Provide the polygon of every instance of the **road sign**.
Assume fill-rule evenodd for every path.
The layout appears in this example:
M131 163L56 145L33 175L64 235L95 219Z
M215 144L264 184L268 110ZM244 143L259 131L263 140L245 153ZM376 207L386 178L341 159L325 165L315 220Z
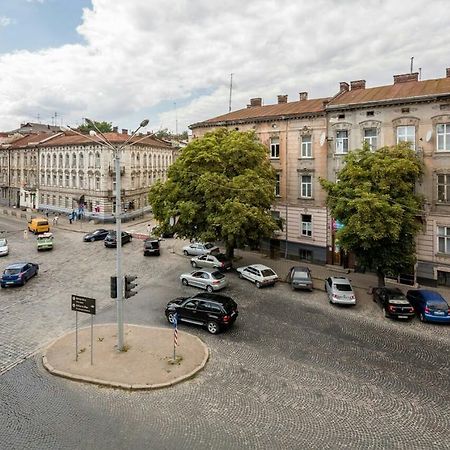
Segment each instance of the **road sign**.
M72 295L71 308L73 311L91 314L94 315L96 314L96 299L76 295Z

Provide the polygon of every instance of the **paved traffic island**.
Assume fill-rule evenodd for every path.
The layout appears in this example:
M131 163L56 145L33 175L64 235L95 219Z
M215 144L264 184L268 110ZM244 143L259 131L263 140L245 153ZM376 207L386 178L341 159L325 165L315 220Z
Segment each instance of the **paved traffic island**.
M53 342L43 353L43 365L52 374L75 380L131 390L156 389L170 386L192 377L204 367L209 357L209 351L205 344L197 337L178 330L178 347L176 347L176 361L173 360L173 329L128 325L124 326L125 351L117 351L117 324L93 326L93 349L91 366L91 327L78 330L78 362L76 358L76 338L75 331L67 334Z

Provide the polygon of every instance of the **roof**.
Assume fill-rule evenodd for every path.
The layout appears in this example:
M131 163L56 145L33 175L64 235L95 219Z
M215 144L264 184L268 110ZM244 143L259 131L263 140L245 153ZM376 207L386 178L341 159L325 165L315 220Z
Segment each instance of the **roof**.
M200 122L190 125L190 128L195 128L203 126L213 126L221 123L234 122L245 122L255 120L266 120L278 118L285 116L291 117L299 115L316 114L325 113L324 103L330 98L318 98L320 99L302 100L293 102L281 103L272 105L258 106L253 106L243 109L235 111L209 119L203 122Z
M21 124L21 126L17 129L10 131L10 133L20 132L23 133L37 133L41 132L52 133L60 131L61 130L60 126L37 123L29 122L27 123Z
M361 89L354 89L335 96L327 105L326 109L330 109L336 107L365 104L375 102L386 102L390 101L422 98L446 95L450 95L450 77L420 81L412 81L395 83L392 85Z

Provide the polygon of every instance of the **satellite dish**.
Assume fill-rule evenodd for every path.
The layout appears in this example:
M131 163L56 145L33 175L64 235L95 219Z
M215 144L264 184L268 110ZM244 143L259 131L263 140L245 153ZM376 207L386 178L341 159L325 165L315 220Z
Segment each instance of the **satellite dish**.
M326 137L324 132L323 131L320 137L320 146L324 146L323 145L325 141L325 137Z
M426 142L430 142L432 135L432 130L429 130L426 135Z

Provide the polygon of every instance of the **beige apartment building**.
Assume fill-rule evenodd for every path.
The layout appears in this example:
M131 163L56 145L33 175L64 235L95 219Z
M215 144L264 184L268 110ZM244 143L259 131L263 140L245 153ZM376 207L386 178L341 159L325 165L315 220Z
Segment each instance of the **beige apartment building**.
M101 221L113 221L116 204L113 150L100 142L94 143L91 138L70 132L60 132L55 134L42 133L30 134L14 140L0 144L0 204L24 208L38 209L58 213L69 213L75 210L88 217L94 217ZM121 197L125 220L141 213L148 209L148 189L157 179L166 180L168 169L176 157L176 149L169 144L150 135L146 136L133 137L134 145L125 145L121 154ZM130 137L125 129L122 133L113 132L104 134L113 145L122 146Z
M247 108L233 112L202 122L191 125L194 139L219 126L244 131L253 130L263 144L267 146L267 154L277 174L275 193L277 199L273 207L274 214L283 220L283 230L267 243L263 243L272 254L325 264L328 238L327 215L324 191L320 188L319 177L327 177L327 151L326 136L327 126L325 110L325 102L329 99L320 99L308 100L307 92L300 92L298 100L289 103L287 95L279 95L277 104L262 106L262 98L252 98Z
M282 256L355 268L357 263L352 255L347 255L340 249L335 232L341 225L329 217L325 203L325 195L318 182L320 176L336 182L338 172L343 166L343 157L353 149L360 148L365 141L375 150L382 146L388 146L404 141L409 142L423 160L425 171L422 183L416 188L425 198L424 212L417 218L423 222L423 230L417 238L417 263L408 274L402 274L403 278L429 285L443 284L450 285L450 69L446 69L446 77L420 81L417 73L395 75L392 85L367 88L365 80L340 83L338 94L330 98L307 100L307 93L301 93L299 101L287 102L287 96L278 96L278 104L262 106L261 98L252 99L247 108L191 125L194 139L219 126L243 130L254 130L263 144L267 146L268 156L277 171L277 200L272 209L286 222L283 231L271 239L270 246Z

